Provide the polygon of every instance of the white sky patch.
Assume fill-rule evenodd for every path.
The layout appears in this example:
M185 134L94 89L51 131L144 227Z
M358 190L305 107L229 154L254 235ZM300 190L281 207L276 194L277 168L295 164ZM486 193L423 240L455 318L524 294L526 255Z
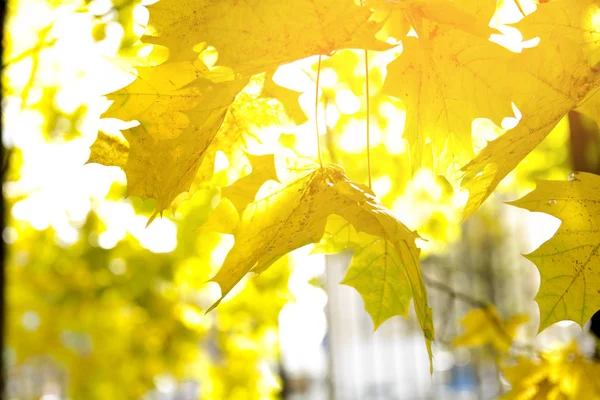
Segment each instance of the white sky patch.
M133 219L134 221L130 230L130 231L139 241L143 247L155 253L167 253L173 251L177 245L177 229L175 224L167 218L158 218L151 223L147 228L146 226L148 217L136 215Z
M352 91L348 89L343 89L336 92L335 100L340 110L343 114L350 115L360 111L360 101L356 95Z

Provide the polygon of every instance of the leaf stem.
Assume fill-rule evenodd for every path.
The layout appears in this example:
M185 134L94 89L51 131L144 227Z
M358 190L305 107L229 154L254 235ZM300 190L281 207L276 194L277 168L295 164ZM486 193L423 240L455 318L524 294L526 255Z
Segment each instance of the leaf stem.
M319 99L319 87L320 79L321 65L322 57L323 56L319 55L318 62L317 74L316 79L316 83L315 106L315 128L317 144L317 149L319 161L321 168L323 168L323 164L322 160L320 144L319 127L318 119Z
M522 15L524 18L526 15L524 11L520 2L520 0L515 0L515 4Z
M371 161L370 140L370 105L369 74L368 51L369 50L365 49L365 65L366 87L366 137L367 157L368 183L369 189L372 189Z

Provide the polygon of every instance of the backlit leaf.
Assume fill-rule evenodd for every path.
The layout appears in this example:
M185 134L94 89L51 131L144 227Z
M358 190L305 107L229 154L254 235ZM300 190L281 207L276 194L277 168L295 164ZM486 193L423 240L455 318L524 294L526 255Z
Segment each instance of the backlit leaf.
M336 165L317 170L286 186L276 185L269 195L252 203L245 209L238 227L234 233L235 243L213 281L220 285L223 297L250 271L261 273L283 255L299 247L320 241L324 233L328 215L336 214L348 221L357 232L363 232L371 239L355 255L345 282L358 290L363 297L367 311L371 314L376 327L393 315L406 315L409 300L413 298L417 316L424 334L430 358L431 354L430 344L434 336L431 311L427 303L427 295L419 265L419 250L413 241L419 236L409 230L381 205L368 188L350 181ZM354 279L358 275L364 275L360 282ZM219 305L220 299L210 309Z
M540 289L536 297L540 310L540 331L554 323L563 320L573 320L582 326L600 307L600 176L587 173L572 174L569 181L539 181L536 189L521 199L509 204L537 212L543 212L559 218L562 222L556 234L527 257L538 266L541 278Z
M518 326L528 320L528 315L515 315L506 320L502 319L493 304L484 309L480 308L471 310L462 320L461 323L466 331L452 342L454 346L463 346L472 347L483 346L488 344L495 348L498 352L507 352L511 346Z
M447 161L439 168L445 168L448 163L464 164L472 157L471 124L474 118L487 117L498 123L505 117L511 114L512 85L507 83L506 78L511 76L512 64L515 54L504 48L487 40L492 31L487 25L495 10L493 2L484 7L473 1L439 1L432 5L423 4L414 11L420 17L419 38L407 37L403 42L403 53L389 65L384 89L388 94L401 98L406 105L407 113L405 135L410 145L413 170L421 166L427 143L431 142L434 159Z
M540 4L538 10L520 22L517 27L533 35L534 31L541 39L540 44L532 49L524 49L522 55L515 62L515 68L507 77L511 78L514 102L522 114L522 119L518 125L487 145L478 155L463 168L465 176L461 185L469 191L469 199L465 209L465 218L477 210L507 174L546 137L567 112L581 104L586 97L600 86L600 78L595 62L595 55L600 47L600 42L588 43L590 35L598 35L599 25L587 17L578 19L574 15L587 16L597 10L596 2L585 0L570 1L560 0L549 4ZM565 15L569 15L573 19L569 28L555 30L554 26L560 26ZM554 21L552 27L541 23L541 20Z
M97 138L90 148L91 153L87 163L95 163L107 166L117 166L121 168L125 166L129 152L129 146L125 139L120 136L99 131Z
M271 154L262 156L248 155L252 168L252 172L248 175L238 180L233 184L222 189L222 195L228 198L238 210L243 210L247 205L253 201L257 192L266 180L277 180L274 162L274 156Z
M219 55L219 65L227 67L238 73L254 75L282 64L316 54L328 54L340 48L366 48L382 50L390 46L374 38L381 25L370 19L372 13L367 6L361 7L353 0L321 1L265 0L253 2L242 2L234 0L163 0L149 7L152 22L158 37L145 40L168 47L172 54L170 59L174 61L194 59L192 48L201 43L214 47Z
M501 397L502 400L539 400L558 399L573 400L586 399L595 400L600 399L600 387L597 381L600 371L600 365L589 361L578 351L576 343L572 341L570 345L554 350L543 353L540 360L530 360L521 356L516 366L506 367L502 370L513 388L508 393Z

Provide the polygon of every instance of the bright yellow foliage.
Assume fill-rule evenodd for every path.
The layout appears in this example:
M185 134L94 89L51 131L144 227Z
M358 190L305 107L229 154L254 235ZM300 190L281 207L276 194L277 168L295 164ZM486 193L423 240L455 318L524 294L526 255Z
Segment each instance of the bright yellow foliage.
M508 173L547 136L566 113L584 104L600 85L598 0L562 0L538 5L538 9L515 25L527 39L539 36L540 44L516 53L488 39L497 32L489 26L497 5L495 1L461 0L356 1L352 0L310 1L162 0L150 6L150 25L142 41L156 45L153 62L138 68L137 80L108 97L114 102L104 116L140 123L123 133L128 145L102 134L92 148L91 161L122 167L127 175L129 194L157 201L153 218L173 203L180 194L210 183L221 188L222 201L202 229L234 234L235 243L214 279L221 287L223 297L250 271L260 273L288 252L332 234L335 223L349 239L340 248L351 248L356 253L344 282L360 292L376 327L393 315L406 315L411 297L428 346L433 338L432 320L419 265L418 235L399 222L365 186L352 182L338 166L324 166L296 179L281 179L282 184L274 182L283 169L304 162L296 148L291 151L297 159L280 162L279 155L256 157L246 152L246 140L255 138L251 128L306 122L306 116L299 104L300 93L277 85L272 78L280 66L315 55L327 56L346 48L386 51L399 39L403 44L387 52L387 75L381 66L364 80L377 88L369 94L369 105L388 110L402 99L406 112L405 139L410 160L403 155L393 161L399 175L432 163L437 173L451 175L461 165L464 176L461 185L470 192L464 216L475 212ZM353 80L359 59L349 51L335 61L323 60L322 66L336 70L335 79L348 80L347 109L362 110L363 81ZM473 158L473 120L485 117L500 126L504 118L513 117L515 105L521 117L517 125L492 142ZM587 299L592 284L579 293L583 300L564 294L551 293L565 304L562 314L543 305L543 326L576 312L581 324L599 304ZM238 162L216 179L212 177L218 152L222 150L230 163ZM327 157L338 163L349 164L347 154L338 158L333 134L327 133ZM339 112L336 118L352 126L353 112ZM372 157L388 156L384 146L373 147ZM586 254L576 253L571 261L586 266ZM331 214L343 217L346 222L331 222L326 230L326 221ZM326 106L333 95L322 88ZM321 93L317 91L315 105L318 114ZM356 140L351 128L344 138ZM375 163L376 167L385 172L387 164ZM589 279L579 272L573 280ZM551 265L548 272L566 267ZM487 334L486 341L501 345ZM252 165L252 173L247 174L247 161ZM339 59L345 66L336 69Z
M540 38L540 44L532 49L524 49L523 54L510 61L511 68L505 75L496 77L506 84L508 79L511 98L523 115L518 125L487 145L478 155L463 168L465 175L461 186L469 190L469 198L465 211L465 217L473 213L489 196L504 177L546 137L567 112L581 104L588 94L592 93L599 87L600 79L596 58L600 47L600 42L589 38L600 35L600 24L589 15L597 15L598 5L596 0L559 0L549 4L540 4L538 10L521 21L517 26L523 31ZM495 101L496 97L482 101ZM565 17L569 21L565 27ZM554 26L562 26L557 31Z
M504 321L500 316L495 306L491 305L484 309L475 309L471 311L462 319L461 323L465 329L464 333L453 341L453 346L461 346L474 347L483 346L488 344L500 352L507 352L510 348L518 327L529 319L527 315L515 315Z
M417 33L419 37L406 37L403 41L403 52L397 59L388 65L388 76L385 83L385 90L388 94L401 98L407 109L407 121L404 135L410 145L413 169L421 166L425 151L430 151L442 171L448 164L463 165L472 157L471 124L474 118L486 117L499 124L504 117L512 114L511 103L514 94L514 86L519 82L507 82L513 69L515 54L487 39L492 31L487 25L495 10L494 2L461 1L453 3L439 1L422 5Z
M512 386L512 390L500 398L504 400L578 400L583 399L595 400L600 399L600 386L597 381L600 374L600 365L586 360L584 356L579 353L576 343L572 341L571 345L541 354L541 359L533 361L525 358L519 358L518 366L506 367L502 370Z
M415 309L424 334L430 357L431 353L430 343L434 338L431 310L428 306L426 291L419 266L419 250L413 241L419 236L409 230L385 209L367 187L351 182L337 166L325 166L286 186L277 185L270 194L250 204L244 211L240 222L234 232L235 243L213 281L220 285L223 297L249 272L261 273L279 258L293 250L308 244L319 242L324 233L327 217L334 213L344 218L358 231L376 237L371 240L374 250L364 254L357 253L344 282L356 288L363 297L367 311L371 314L376 327L393 315L406 315L411 297L414 301ZM356 276L362 274L360 284L352 283ZM211 308L219 305L220 299Z
M129 145L127 141L119 135L110 134L100 131L99 130L97 138L90 148L90 156L87 163L95 163L107 166L116 166L122 168L125 166L129 152Z
M541 284L536 299L540 308L540 331L554 323L563 320L573 320L582 326L600 307L600 176L587 173L577 173L571 175L568 181L539 181L536 189L524 197L509 204L532 211L548 213L563 221L555 235L527 257L537 265L541 276Z
M277 180L277 177L274 162L274 157L271 153L270 155L258 156L248 155L252 168L252 172L248 175L244 176L228 187L223 188L222 192L223 196L227 197L233 204L237 210L242 210L250 203L254 201L256 194L265 181L272 180Z

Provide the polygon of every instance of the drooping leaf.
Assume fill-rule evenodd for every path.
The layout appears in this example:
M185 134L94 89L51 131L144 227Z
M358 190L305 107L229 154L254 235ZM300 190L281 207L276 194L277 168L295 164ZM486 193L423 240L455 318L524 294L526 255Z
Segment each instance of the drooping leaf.
M540 310L540 331L557 321L572 320L582 326L600 307L600 176L587 173L572 174L569 181L539 181L535 190L524 197L509 204L531 211L547 213L560 219L562 223L554 236L526 257L537 265L541 278L540 288L536 297Z
M313 252L329 254L334 254L346 250L352 250L354 254L352 260L345 277L341 283L352 287L360 293L363 299L365 307L372 319L375 329L392 316L398 315L407 316L412 294L412 289L401 256L391 244L380 237L361 232L357 232L353 225L344 218L337 215L331 215L328 220L323 238L319 243L314 246Z
M498 352L507 352L511 346L517 330L518 326L528 320L528 315L515 315L506 320L501 318L495 306L491 305L484 309L480 308L471 310L461 321L465 331L462 335L456 338L453 342L453 346L461 346L474 347L483 346L488 344L495 348Z
M212 280L220 285L223 298L238 283L247 272L262 272L283 255L299 247L320 241L324 233L328 215L336 214L344 218L359 232L364 232L371 240L362 253L356 254L345 281L359 290L374 321L376 327L392 315L406 315L408 302L413 298L417 316L424 334L430 358L431 354L430 344L434 336L431 311L427 303L427 296L419 265L419 250L414 243L417 234L409 230L383 207L368 188L350 181L337 166L325 166L284 187L275 183L271 194L248 205L234 234L235 244L227 256L220 270ZM358 283L352 279L360 273L365 277ZM220 299L210 309L219 305Z
M476 211L506 175L545 138L567 112L575 108L600 86L600 78L595 62L595 55L600 47L600 41L589 42L590 35L595 36L600 32L599 26L587 17L597 9L595 2L586 0L569 1L559 0L550 4L540 4L538 10L521 21L517 26L522 30L540 37L540 44L532 49L525 49L516 61L514 73L508 75L515 84L511 88L514 92L514 102L522 114L522 118L518 125L487 145L473 160L463 167L465 174L462 184L469 192L469 199L465 209L465 217ZM573 19L568 27L555 30L554 26L561 26L564 14ZM552 21L552 26L539 22L543 20Z

